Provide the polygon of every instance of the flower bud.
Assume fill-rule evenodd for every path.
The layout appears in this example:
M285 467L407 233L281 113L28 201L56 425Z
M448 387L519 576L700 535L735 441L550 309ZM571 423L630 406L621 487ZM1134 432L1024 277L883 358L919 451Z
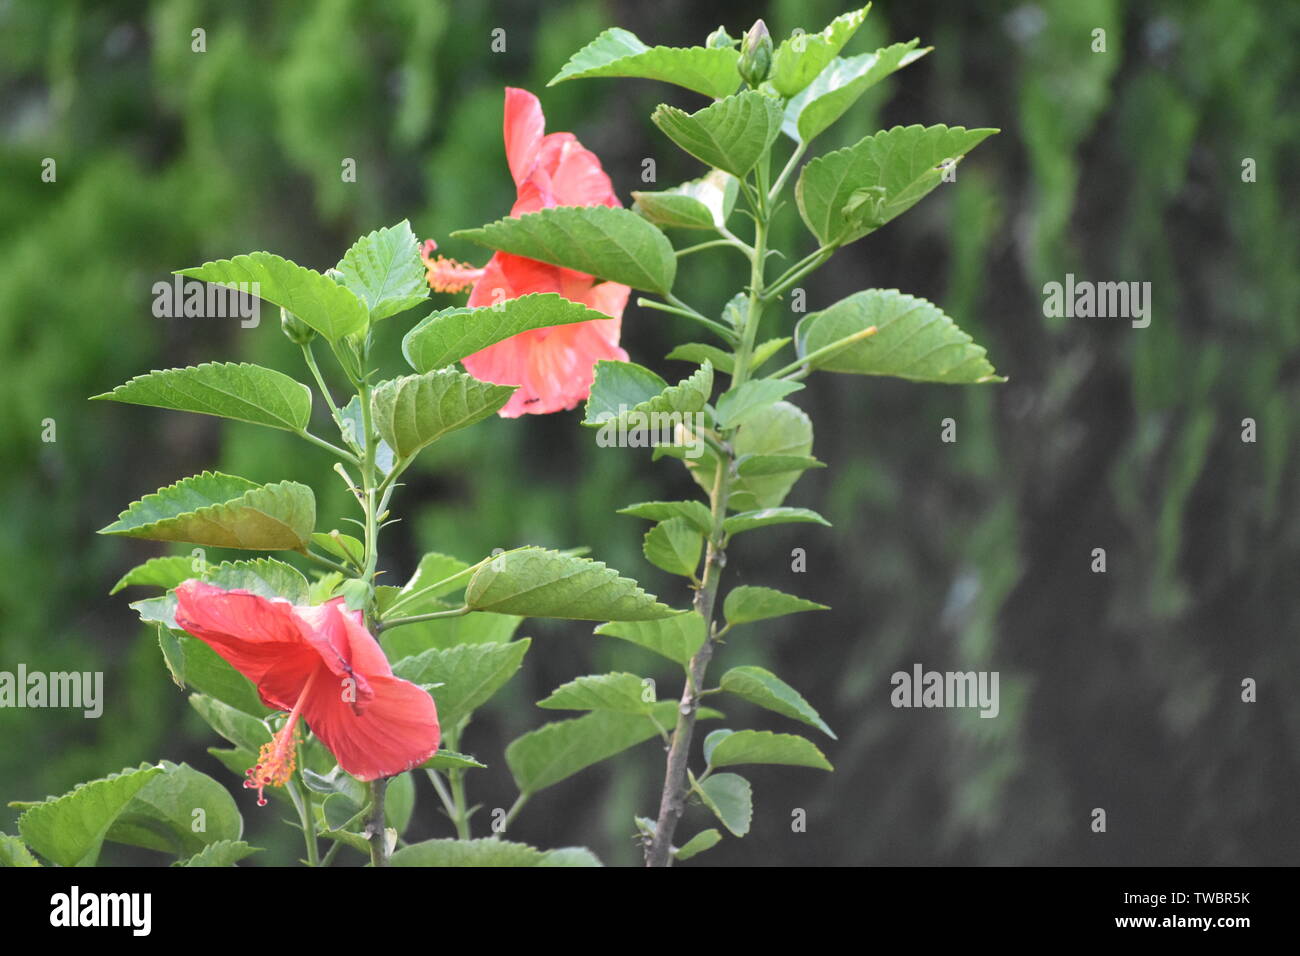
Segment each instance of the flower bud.
M773 43L769 32L763 20L759 18L744 36L741 47L741 54L737 67L742 79L752 88L757 87L766 77L772 64Z
M733 47L736 41L729 35L724 26L719 26L716 30L711 33L706 40L705 46L710 49L721 48L723 49Z
M317 332L292 313L281 307L281 327L284 334L294 343L300 345L305 345L311 342Z

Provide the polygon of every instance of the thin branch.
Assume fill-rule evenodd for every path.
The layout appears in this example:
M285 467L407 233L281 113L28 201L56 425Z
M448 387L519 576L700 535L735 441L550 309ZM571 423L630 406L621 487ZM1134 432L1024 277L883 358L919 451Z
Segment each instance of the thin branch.
M823 358L873 336L878 332L878 327L873 325L815 350L811 353L798 359L768 376L772 378L781 378L804 369L811 369L811 363L815 360Z
M432 620L462 616L471 612L471 607L463 606L459 608L433 612L405 617L382 619L375 625L375 629L380 632L399 626Z
M355 465L358 464L358 458L354 454L312 434L305 429L294 433L298 436L314 444L331 452L346 461Z
M644 298L637 298L637 305L687 318L705 326L733 346L736 342L736 336L734 331L716 321L704 316L669 294L667 304Z

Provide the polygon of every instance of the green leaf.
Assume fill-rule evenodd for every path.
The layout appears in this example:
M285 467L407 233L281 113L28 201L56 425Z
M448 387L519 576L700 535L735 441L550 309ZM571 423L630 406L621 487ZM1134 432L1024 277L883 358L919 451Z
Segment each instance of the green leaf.
M753 89L723 99L692 114L667 105L659 105L651 116L652 121L682 149L707 165L743 178L768 151L779 135L784 114L782 102Z
M217 363L213 362L191 367L157 371L138 376L108 392L94 396L91 400L104 400L204 414L296 432L304 431L310 419L312 401L309 387L278 371L247 363Z
M687 361L702 365L707 361L715 368L729 375L733 374L734 366L734 359L732 355L715 346L701 343L687 343L677 346L665 357L669 359Z
M404 614L425 613L426 609L418 606L419 602L438 598L464 590L476 568L461 559L437 552L428 552L421 559L414 574L400 589L381 588L379 607L381 616L399 610ZM384 592L391 592L391 600L383 600ZM426 610L435 610L439 608L431 607Z
M0 868L19 867L38 867L42 865L31 853L23 842L16 837L0 832Z
M502 219L481 228L454 232L453 237L466 239L497 250L568 268L600 278L664 295L671 291L677 268L677 259L671 243L659 229L631 210L602 206L553 207L519 217Z
M815 727L834 739L835 735L813 707L795 690L771 672L756 666L739 666L731 669L724 674L720 682L721 688L759 706Z
M350 290L367 305L370 321L378 321L407 310L427 300L429 293L425 267L420 255L419 242L406 219L396 225L376 230L357 240L336 267L342 285Z
M286 481L261 486L245 479L214 472L204 472L164 488L131 504L116 522L99 531L103 534L251 550L305 550L312 534L315 517L315 497L307 485Z
M643 544L643 553L649 562L669 573L693 578L702 553L704 538L691 522L683 518L671 518L656 525L646 534Z
M247 288L255 282L257 296L292 313L331 342L365 330L368 323L368 307L354 292L324 275L267 252L256 252L226 260L209 261L202 266L180 270L176 274L221 285Z
M710 763L712 752L721 741L736 732L729 728L719 728L707 734L703 743L703 753L706 764Z
M595 379L586 406L583 424L591 428L615 424L632 430L647 429L654 435L677 435L676 425L688 425L685 416L696 414L704 409L712 390L713 368L707 361L698 370L676 385L668 386L654 373L634 363L602 360L595 365Z
M273 558L255 558L257 559L224 562L206 567L201 577L206 582L227 590L245 590L269 599L281 598L296 604L307 604L309 585L305 577L293 566Z
M600 562L534 546L503 553L479 568L466 589L466 604L473 609L536 617L549 617L585 620L651 620L672 615L673 611L637 585Z
M395 830L400 835L405 833L413 814L416 797L413 776L408 773L402 773L390 779L386 796L385 811L385 821L387 826Z
M769 455L806 457L812 449L812 426L808 416L795 406L786 402L778 402L764 408L737 429L731 444L737 457ZM741 476L734 480L728 506L738 510L768 508L780 506L800 474L796 472L759 476ZM717 460L712 450L705 446L700 457L688 465L695 481L707 491L712 488Z
M603 865L593 852L583 847L566 847L547 851L543 859L538 865L542 867L599 867Z
M827 153L804 165L796 187L796 200L806 225L825 246L840 246L865 236L916 204L942 181L947 164L957 161L996 130L914 125L907 127L896 127L865 138L853 146Z
M81 784L62 796L28 806L18 820L18 829L23 841L34 851L49 861L62 866L94 866L107 833L119 815L151 780L164 771L159 765L126 770L94 781Z
M165 590L170 590L185 580L196 576L193 557L188 556L173 556L153 558L127 572L113 587L109 594L115 594L127 587L140 585L161 587Z
M778 507L744 512L728 517L724 522L724 530L728 535L771 525L786 523L815 523L830 527L830 523L816 512L802 508Z
M600 360L595 365L594 380L585 408L584 425L598 426L611 419L616 419L648 403L667 389L667 382L651 370L632 362L607 360Z
M576 848L567 848L545 852L525 844L501 840L494 837L470 840L436 839L424 841L399 849L389 860L390 866L407 867L525 867L555 865L600 865L598 860L587 851Z
M801 357L875 325L878 330L874 335L808 363L812 368L833 372L900 377L911 380L949 384L977 384L1003 382L986 357L986 350L972 341L941 309L924 299L891 290L870 290L858 292L825 309L805 316L796 330L796 347Z
M694 790L723 825L735 836L743 838L749 831L752 819L752 787L746 779L735 773L713 774L694 785Z
M390 659L395 660L417 655L429 649L448 649L464 644L510 643L523 620L522 616L480 612L469 614L385 628L381 636L381 645ZM430 610L451 610L451 606L431 599L427 604L423 602L402 607L402 613L426 613Z
M173 629L163 623L158 623L160 649L174 680L181 688L188 687L244 713L260 716L270 712L261 702L254 685L207 645L183 631Z
M421 321L403 338L402 349L407 362L417 371L425 372L444 367L506 339L527 331L589 321L607 321L610 316L555 293L533 293L502 301L492 306L477 308L456 307L435 312Z
M405 459L447 434L487 418L506 404L515 388L483 382L455 369L441 369L418 375L407 376L379 383L372 395L375 425L383 439L392 447L399 458Z
M789 98L810 84L827 67L862 24L870 8L870 3L861 9L840 15L819 33L792 36L781 43L773 53L771 68L767 80L783 97Z
M624 672L580 677L559 687L548 697L537 704L540 708L566 710L588 710L611 711L632 714L650 714L655 704L653 685L636 675Z
M786 337L768 340L756 346L752 354L751 363L751 370L756 371L792 340Z
M243 822L236 803L226 788L215 780L187 765L162 761L163 772L154 777L139 791L114 820L105 837L107 841L143 847L183 857L200 852L204 847L217 842L238 840L242 836Z
M798 735L773 733L766 731L742 730L734 733L719 741L712 752L709 765L715 768L743 764L769 764L801 766L830 771L834 769L818 748L810 741Z
M796 141L809 142L841 117L865 91L896 71L914 62L930 52L931 48L916 49L919 41L915 39L905 43L897 43L872 53L848 58L834 58L811 84L792 98L786 106L783 131Z
M721 170L715 169L705 176L664 191L633 191L634 204L633 210L661 228L676 228L718 230L724 227L733 209L739 190L739 184L736 178Z
M190 704L209 725L221 736L241 749L254 753L258 752L263 744L271 740L272 735L265 722L220 701L202 694L192 694L189 698Z
M436 770L486 769L486 765L481 763L471 756L447 750L440 750L439 752L420 765L420 769Z
M707 506L698 501L656 502L635 503L620 509L616 513L657 521L665 521L675 518L681 518L687 521L697 530L704 534L712 533L712 516Z
M549 82L548 87L569 79L592 77L626 77L651 79L672 83L714 98L725 97L739 86L737 70L738 52L732 48L691 47L687 48L648 47L629 31L619 28L609 28L576 53Z
M609 622L602 624L595 629L594 634L623 639L686 666L704 643L706 635L705 623L699 614L692 610L659 620L643 622Z
M825 463L813 457L805 456L771 455L753 455L737 463L737 472L742 476L751 476L755 477L776 474L783 474L825 467Z
M364 461L370 439L365 433L365 423L360 402L360 396L354 395L340 410L340 426L349 444L356 444L360 449ZM395 463L395 456L392 448L387 441L380 438L375 446L375 464L380 475L385 476L392 471Z
M722 837L718 830L712 828L701 832L693 837L674 852L674 856L677 861L685 861L711 848L721 841Z
M595 711L581 717L547 724L516 739L506 749L506 761L521 793L535 793L660 733L650 716L609 711ZM677 701L667 700L655 705L651 715L663 726L671 725L675 718ZM698 713L700 720L718 716L716 712L702 707Z
M328 533L320 532L313 534L311 540L318 547L327 553L343 561L361 565L364 561L364 544L358 539L350 535L344 534L335 529Z
M716 419L720 428L729 429L737 427L786 396L805 387L801 383L772 379L754 379L734 388L720 396L716 406Z
M210 844L192 856L172 864L173 866L188 867L227 867L235 865L238 861L258 852L262 852L261 848L251 846L244 841L219 841Z
M395 675L418 685L442 684L431 691L437 706L439 721L443 726L453 727L492 697L517 672L532 642L528 637L517 641L503 644L491 643L451 647L445 650L431 649L416 656L397 661L393 666Z
M739 586L729 592L724 603L724 613L729 624L736 625L806 611L828 609L827 606L803 599L771 588L750 586Z

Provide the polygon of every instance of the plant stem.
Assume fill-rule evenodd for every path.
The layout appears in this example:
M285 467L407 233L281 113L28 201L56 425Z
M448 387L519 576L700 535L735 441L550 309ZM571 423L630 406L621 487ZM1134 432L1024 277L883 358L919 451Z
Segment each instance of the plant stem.
M366 834L370 847L371 864L378 867L388 866L388 858L385 821L385 798L388 781L387 777L371 781L371 814L366 826Z
M509 810L504 820L504 829L508 830L509 826L513 822L528 800L531 795L527 793L520 793L514 803Z
M688 318L707 327L730 344L735 344L736 338L734 332L722 324L699 313L695 310L676 300L669 304L661 303L654 300L641 297L637 299L637 305L642 307L649 308Z
M767 198L769 205L773 203L783 188L787 180L794 170L807 148L807 144L801 141L794 150L772 187Z
M699 691L704 685L705 674L714 650L714 641L711 634L690 661L686 671L686 680L669 749L664 783L654 837L646 851L646 866L653 867L671 865L672 838L677 824L685 808L688 764L699 699ZM693 605L710 629L717 596L720 575L725 558L720 546L729 485L730 460L719 457L715 472L715 479L710 499L713 527L709 539L701 584Z
M381 632L390 628L403 625L444 618L461 616L471 612L471 608L463 606L459 608L433 612L405 617L382 619L376 623L375 628L376 632Z
M703 242L676 250L675 255L680 258L705 249L723 246L728 246L736 248L748 256L748 247L731 239L721 238Z
M731 442L732 432L726 430L721 437L724 454L718 456L710 499L711 526L702 577L693 606L705 622L708 638L690 661L686 671L686 680L669 749L664 782L654 836L646 850L646 865L652 867L670 866L672 862L672 842L676 827L685 809L690 749L706 673L717 642L717 628L713 620L722 570L725 565L725 519L730 496L735 456ZM749 305L735 355L732 388L743 385L750 377L754 344L761 318L764 301L762 297L769 219L769 202L766 190L767 162L765 157L759 164L754 209L755 231L749 288Z
M304 429L295 433L300 437L317 446L326 449L344 460L356 465L358 461L357 457L350 452L312 434Z
M296 783L291 783L290 796L299 815L307 853L308 866L315 867L319 865L318 848L315 829L314 802L310 789L304 785L300 790ZM298 760L301 766L301 748L299 748Z
M800 358L772 374L769 378L779 378L794 373L815 360L823 358L868 338L878 333L878 328L873 325L815 350L807 355Z
M324 556L309 550L303 553L307 558L333 570L342 573L347 576L354 576L353 570Z
M451 790L453 805L456 814L454 820L458 839L469 840L471 836L466 800L464 777L466 772L462 769L450 769L448 774Z
M762 290L762 297L765 301L769 301L779 295L809 273L820 267L834 252L834 247L821 247L792 266L783 274L774 281L770 287Z

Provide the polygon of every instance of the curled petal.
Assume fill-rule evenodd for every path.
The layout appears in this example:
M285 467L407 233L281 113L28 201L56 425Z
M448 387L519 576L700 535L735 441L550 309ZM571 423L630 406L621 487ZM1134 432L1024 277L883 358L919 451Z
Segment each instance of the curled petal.
M320 655L304 635L293 605L286 601L272 600L241 590L228 591L192 578L178 586L176 620L179 627L210 646L215 652L256 685L264 704L279 709L291 708L311 675L320 664Z
M360 780L367 781L397 774L414 768L436 753L441 738L435 704L428 692L402 679L390 676L376 676L370 679L375 695L358 710L345 694L333 693L313 694L304 707L303 716L310 728L328 747L344 770Z

